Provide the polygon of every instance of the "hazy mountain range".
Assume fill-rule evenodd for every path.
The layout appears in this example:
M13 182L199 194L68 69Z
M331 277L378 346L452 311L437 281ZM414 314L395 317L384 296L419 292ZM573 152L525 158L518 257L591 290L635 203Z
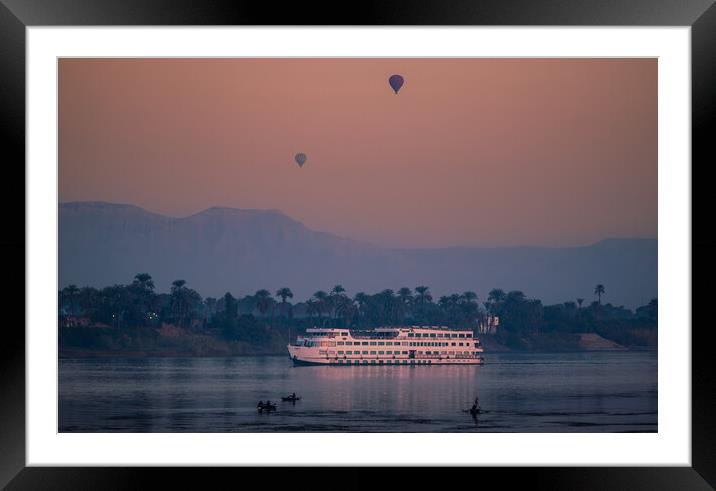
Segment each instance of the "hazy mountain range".
M137 272L146 272L152 275L159 291L167 291L172 280L182 279L204 296L219 296L229 291L236 296L252 293L261 288L273 291L286 285L295 293L294 301L303 300L319 289L327 290L340 283L352 294L361 291L373 293L389 288L429 286L434 296L473 289L483 301L490 289L521 290L529 297L539 298L548 304L584 297L587 303L592 302L594 285L601 282L607 289L602 301L634 308L657 296L657 239L608 239L586 247L505 247L493 248L459 247L428 249L389 249L314 231L277 210L249 210L226 208L211 208L189 217L174 218L152 213L135 206L100 202L74 202L59 204L59 288L71 284L101 287L117 283L129 283Z

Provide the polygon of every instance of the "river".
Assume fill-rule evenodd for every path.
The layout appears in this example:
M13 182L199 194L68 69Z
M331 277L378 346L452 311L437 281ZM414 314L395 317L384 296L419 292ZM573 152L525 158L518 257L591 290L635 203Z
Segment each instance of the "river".
M211 358L103 358L59 359L59 432L653 432L657 431L657 358L655 352L589 352L585 353L487 353L484 366L399 366L293 367L287 356ZM257 413L258 400L278 401L277 412ZM482 412L474 419L467 411L477 395ZM280 402L280 396L294 392L302 398L296 404Z

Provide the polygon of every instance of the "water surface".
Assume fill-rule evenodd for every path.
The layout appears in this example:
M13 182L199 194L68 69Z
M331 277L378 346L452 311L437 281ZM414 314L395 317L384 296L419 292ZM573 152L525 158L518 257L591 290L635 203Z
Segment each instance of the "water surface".
M492 432L657 432L657 354L644 352L589 353L516 353L487 354L484 366L379 366L293 367L288 357L63 359L59 361L59 432ZM276 413L260 414L255 410L258 400L279 401ZM483 413L474 420L467 411L477 394ZM303 398L295 404L280 402L280 396L295 392Z

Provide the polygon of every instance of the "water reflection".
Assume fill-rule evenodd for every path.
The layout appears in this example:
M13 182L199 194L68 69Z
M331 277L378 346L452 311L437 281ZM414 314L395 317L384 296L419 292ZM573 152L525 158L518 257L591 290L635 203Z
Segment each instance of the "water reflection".
M370 431L395 432L424 431L657 431L656 394L656 356L649 353L596 353L588 354L566 354L492 355L485 366L340 366L293 367L287 357L60 360L60 431L209 432L238 431ZM259 415L255 403L269 399L280 404L276 413ZM482 412L474 416L468 411L479 393ZM294 392L303 398L296 403L282 402L280 398Z

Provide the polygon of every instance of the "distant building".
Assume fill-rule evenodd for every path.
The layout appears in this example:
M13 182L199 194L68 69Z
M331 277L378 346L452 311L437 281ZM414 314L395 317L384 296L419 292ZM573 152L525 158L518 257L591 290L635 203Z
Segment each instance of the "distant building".
M478 332L481 334L496 334L499 324L499 317L494 315L488 315L481 318L478 322Z

